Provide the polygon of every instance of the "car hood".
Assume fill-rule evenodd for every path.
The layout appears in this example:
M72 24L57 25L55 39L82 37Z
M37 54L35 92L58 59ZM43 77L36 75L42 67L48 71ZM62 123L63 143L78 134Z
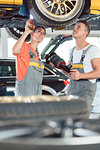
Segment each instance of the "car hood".
M41 54L41 59L43 60L47 58L45 57L53 52L55 52L55 51L59 45L66 41L72 40L72 35L66 35L60 34L62 35L59 35L52 39L50 41L47 45L43 50Z

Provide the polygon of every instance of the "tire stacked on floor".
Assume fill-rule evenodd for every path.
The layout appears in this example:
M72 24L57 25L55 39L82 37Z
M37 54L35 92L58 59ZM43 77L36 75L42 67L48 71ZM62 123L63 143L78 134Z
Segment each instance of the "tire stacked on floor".
M32 119L30 118L36 119L40 119L59 118L59 119L61 118L66 119L67 117L76 118L87 118L89 114L87 102L83 99L75 96L58 96L60 97L52 96L42 96L18 97L9 96L7 97L0 97L0 119L8 119L6 120L13 119Z

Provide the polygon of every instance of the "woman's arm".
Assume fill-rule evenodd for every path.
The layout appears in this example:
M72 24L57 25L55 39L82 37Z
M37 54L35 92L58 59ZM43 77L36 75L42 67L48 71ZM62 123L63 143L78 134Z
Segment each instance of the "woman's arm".
M21 50L22 45L26 38L32 31L31 29L30 31L30 27L33 25L29 22L29 19L26 23L25 28L25 30L23 34L22 35L15 44L12 50L13 50L13 54L19 54Z

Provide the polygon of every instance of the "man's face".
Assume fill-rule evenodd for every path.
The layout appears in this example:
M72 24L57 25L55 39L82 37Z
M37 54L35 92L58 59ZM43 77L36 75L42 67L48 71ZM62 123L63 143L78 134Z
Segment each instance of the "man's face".
M32 34L32 40L34 40L38 42L38 43L42 42L43 38L44 40L45 34L45 30L43 28L39 28L33 33Z
M72 36L76 39L81 37L85 37L85 39L88 33L86 29L86 26L82 23L76 23L76 24L73 30Z

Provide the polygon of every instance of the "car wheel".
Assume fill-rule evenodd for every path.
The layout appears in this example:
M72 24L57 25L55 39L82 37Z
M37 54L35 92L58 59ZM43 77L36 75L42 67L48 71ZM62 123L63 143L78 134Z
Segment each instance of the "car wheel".
M41 24L45 26L54 27L63 27L73 22L74 20L75 22L75 19L79 17L84 7L85 1L83 0L56 0L58 1L50 0L26 0L27 2L28 8L30 12L34 17L35 15L35 20Z
M42 91L42 95L52 95L50 92L46 91Z
M52 88L46 85L42 85L42 95L49 95L58 96L57 92Z
M21 37L24 31L24 28L6 28L7 31L10 36L17 40ZM26 42L30 41L30 34L26 39L25 41L28 41Z
M35 96L13 97L14 96L8 97L0 97L0 118L3 119L26 119L35 118L33 119L45 118L45 119L50 117L54 118L57 117L65 119L68 117L77 118L88 117L89 114L87 102L85 100L75 96L60 96L62 97L54 96L48 96L44 95L46 96Z

